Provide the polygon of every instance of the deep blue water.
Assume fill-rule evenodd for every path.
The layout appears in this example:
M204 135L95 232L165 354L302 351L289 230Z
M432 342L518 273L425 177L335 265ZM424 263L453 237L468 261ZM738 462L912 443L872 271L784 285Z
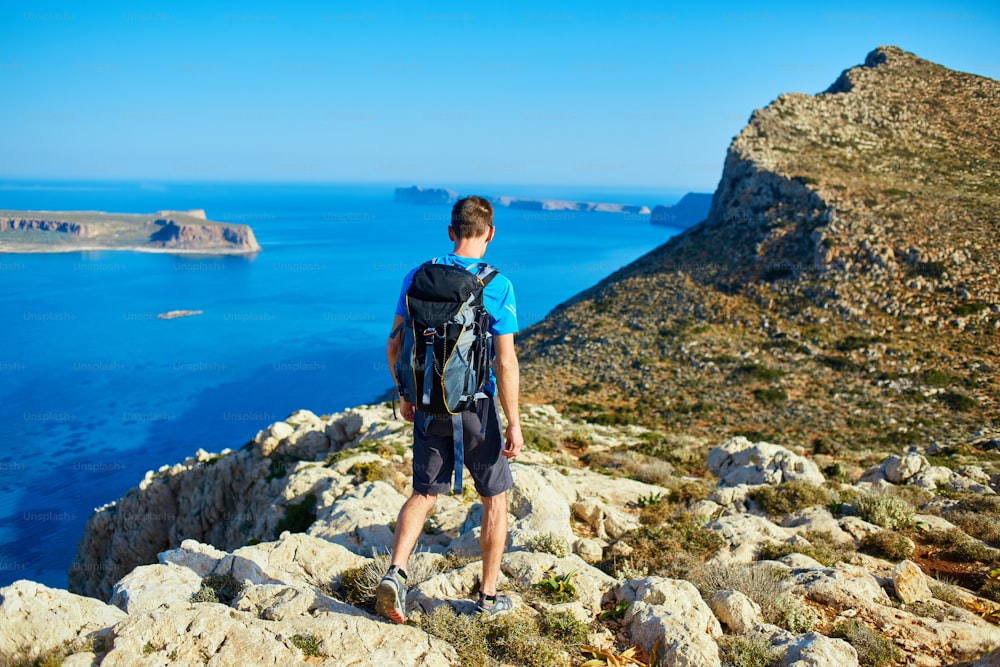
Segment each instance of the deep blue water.
M323 415L378 399L390 386L383 346L404 272L423 260L451 250L446 233L450 209L394 204L391 186L362 186L21 183L0 183L0 209L98 210L128 212L205 208L210 219L251 224L263 250L254 257L199 257L112 251L0 256L0 586L24 577L62 588L84 524L94 508L117 498L151 469L180 461L200 447L212 452L241 446L260 429L302 407ZM496 210L497 234L485 257L514 281L521 327L540 320L553 307L668 239L673 231L651 225L646 216ZM632 203L673 203L679 193L602 192L581 190L523 192L492 185L481 193L556 197ZM160 321L155 314L176 309L202 309L203 315Z

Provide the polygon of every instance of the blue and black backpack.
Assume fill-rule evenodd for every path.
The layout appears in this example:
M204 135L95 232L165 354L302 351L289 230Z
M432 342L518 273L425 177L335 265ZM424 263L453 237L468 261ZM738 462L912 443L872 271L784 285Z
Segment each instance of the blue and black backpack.
M461 267L438 263L433 259L419 267L406 294L406 315L404 319L402 348L394 368L400 396L415 405L418 410L431 415L457 415L464 411L476 409L478 399L487 397L485 390L490 379L493 354L490 327L490 316L483 304L483 289L497 274L496 269L483 262L475 273Z

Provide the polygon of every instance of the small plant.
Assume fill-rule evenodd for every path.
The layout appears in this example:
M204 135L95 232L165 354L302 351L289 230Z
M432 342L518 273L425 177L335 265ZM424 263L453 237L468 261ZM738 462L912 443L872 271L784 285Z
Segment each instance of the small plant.
M639 508L645 508L660 504L663 499L663 494L659 492L651 492L647 495L639 495L637 499L636 503Z
M525 544L525 548L530 551L537 552L548 553L560 558L568 556L570 552L569 544L566 539L552 532L547 532L534 535L527 539Z
M373 553L373 557L361 565L342 572L340 584L346 603L357 606L366 603L372 598L379 583L388 569L390 562L390 558L388 554Z
M722 667L771 667L776 664L781 653L774 649L765 638L757 636L735 635L722 636L718 641L719 650Z
M316 493L308 493L300 502L288 505L286 508L286 515L278 524L275 529L275 535L280 536L283 532L288 531L294 533L301 533L307 531L310 526L314 523L317 517L315 510L315 506L317 499Z
M867 534L861 540L861 549L874 555L883 557L891 561L898 562L912 557L914 552L914 546L911 540L903 534L893 530L884 530Z
M599 617L601 620L616 619L620 619L624 617L631 603L625 600L621 600L616 603L612 609L605 610L600 613Z
M902 653L885 636L863 623L855 619L851 619L837 624L833 627L832 636L846 640L857 650L860 667L880 667L894 663L903 658Z
M784 402L788 397L787 392L783 389L779 387L758 388L752 392L755 398L762 403L767 404L774 404Z
M912 525L914 510L913 506L899 497L876 493L864 493L859 495L855 502L855 507L860 517L865 520L881 527L895 530L908 528Z
M542 635L571 644L578 644L585 641L590 628L574 616L572 612L565 610L556 611L546 610L541 613L539 621L539 629Z
M143 655L148 655L152 653L156 652L156 649L149 640L143 645Z
M805 480L793 480L788 482L784 482L776 486L764 485L755 488L749 493L750 498L757 502L763 510L772 515L783 515L817 505L824 505L831 500L831 494L827 489Z
M390 467L384 463L370 460L370 461L357 462L350 466L346 472L353 477L353 483L358 484L366 482L386 481L392 479L392 471Z
M209 575L203 578L199 590L191 595L191 602L214 602L229 605L245 589L245 584L238 581L230 575Z
M560 575L553 574L539 582L532 585L532 588L541 591L544 596L551 602L556 604L571 601L576 599L577 593L572 581L576 573L576 569L566 574Z
M530 617L518 613L514 613L490 619L467 615L459 615L446 605L441 605L430 614L416 617L417 624L426 632L452 644L457 651L462 667L488 667L498 663L524 665L535 667L559 667L568 664L565 648L561 641L541 634L538 623Z
M295 634L290 637L290 642L306 656L314 657L318 657L322 655L319 648L319 642L313 635L309 634L304 635L300 634Z
M525 447L534 450L545 453L551 453L558 449L558 443L553 440L540 430L526 426L522 431Z

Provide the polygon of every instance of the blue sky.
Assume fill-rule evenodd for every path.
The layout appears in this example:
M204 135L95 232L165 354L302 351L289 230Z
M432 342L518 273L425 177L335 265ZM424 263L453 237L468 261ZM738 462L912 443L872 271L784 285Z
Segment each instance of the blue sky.
M1000 79L1000 8L989 2L844 2L826 5L797 2L719 3L703 7L677 3L507 3L186 2L23 2L7 0L0 5L0 179L370 182L435 185L486 184L565 185L714 191L728 144L753 112L784 92L820 92L879 44L893 44L951 68Z

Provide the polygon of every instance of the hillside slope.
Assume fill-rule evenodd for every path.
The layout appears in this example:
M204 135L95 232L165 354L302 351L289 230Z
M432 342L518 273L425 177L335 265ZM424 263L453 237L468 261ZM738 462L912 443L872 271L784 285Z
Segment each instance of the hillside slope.
M968 442L998 430L1000 309L1000 82L952 71L894 47L880 47L820 95L786 94L756 113L731 144L708 219L559 307L523 337L525 389L528 396L600 422L635 421L659 429L718 435L744 433L824 447Z

